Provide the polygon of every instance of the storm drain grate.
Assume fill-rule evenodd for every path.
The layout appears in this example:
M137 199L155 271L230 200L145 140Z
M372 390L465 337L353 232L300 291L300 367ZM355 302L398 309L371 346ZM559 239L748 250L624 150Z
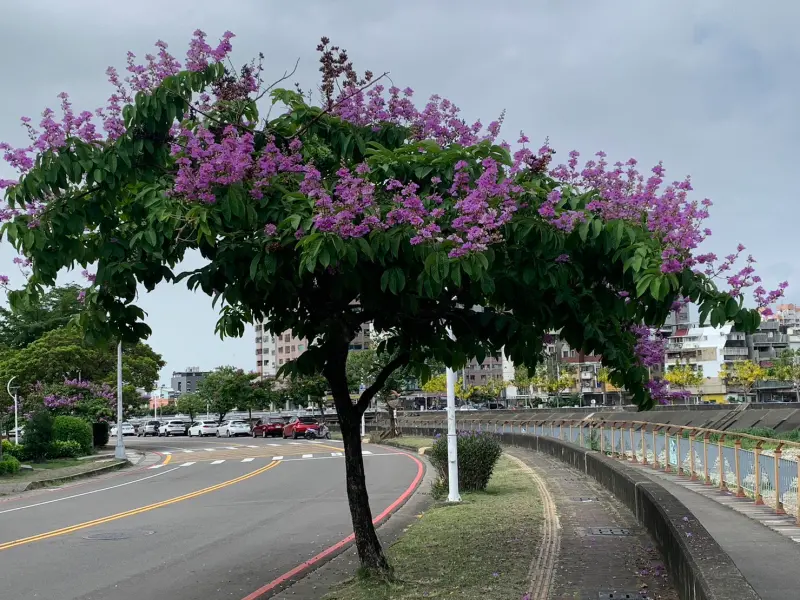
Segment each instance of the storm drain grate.
M625 528L611 527L591 527L586 530L587 535L594 536L628 536L632 535L631 531Z
M587 503L588 502L597 502L599 498L595 497L572 497L569 499L573 502Z
M599 591L598 596L599 600L650 600L650 596L648 596L646 592L642 591L634 592L606 591Z

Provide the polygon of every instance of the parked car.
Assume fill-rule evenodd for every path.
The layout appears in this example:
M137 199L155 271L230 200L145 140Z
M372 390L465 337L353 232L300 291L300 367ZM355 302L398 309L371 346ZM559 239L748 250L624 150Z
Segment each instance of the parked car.
M319 430L319 425L315 417L307 416L295 417L290 418L290 422L283 427L282 436L285 439L289 437L296 439L304 437L308 429Z
M155 420L151 420L140 424L137 432L137 436L141 437L152 436L158 436L159 432L160 422Z
M158 428L158 435L167 437L175 435L186 435L186 425L183 421L177 420L169 420Z
M122 436L135 436L135 430L132 424L125 422L123 422L121 426ZM118 427L115 424L110 431L110 436L117 436Z
M216 421L195 421L189 428L188 433L189 437L199 436L197 437L213 436L217 433L218 427Z
M277 437L282 435L283 429L286 421L280 417L273 417L266 419L259 419L252 429L252 437Z
M231 420L225 421L218 427L216 434L217 437L233 437L243 435L251 435L251 430L250 426L246 421L240 420Z

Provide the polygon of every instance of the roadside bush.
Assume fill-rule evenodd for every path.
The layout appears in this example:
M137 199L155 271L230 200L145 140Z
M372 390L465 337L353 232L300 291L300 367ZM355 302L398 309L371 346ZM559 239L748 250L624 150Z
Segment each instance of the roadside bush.
M476 432L459 432L457 439L459 479L459 488L463 491L482 491L486 489L496 463L502 453L501 445L494 436L488 433ZM428 456L439 475L439 484L434 488L434 492L439 492L448 488L448 467L447 436L441 435L436 438Z
M81 446L77 441L71 440L55 440L51 445L50 449L48 452L47 457L51 459L66 458L77 458L84 453Z
M28 459L36 461L41 461L45 459L50 448L53 438L53 418L49 411L45 409L40 409L34 413L26 425L24 433L23 441Z
M24 445L22 444L17 445L12 442L8 440L2 440L2 452L3 456L12 456L21 461L27 460L27 455L26 450Z
M94 447L102 447L107 445L109 441L110 433L107 422L96 422L92 424L92 434Z
M12 475L18 473L20 469L20 461L14 457L10 455L4 455L2 460L0 460L0 475Z
M53 441L74 441L78 443L82 453L87 454L92 453L93 441L93 435L91 426L84 420L78 417L64 416L57 416L53 423Z

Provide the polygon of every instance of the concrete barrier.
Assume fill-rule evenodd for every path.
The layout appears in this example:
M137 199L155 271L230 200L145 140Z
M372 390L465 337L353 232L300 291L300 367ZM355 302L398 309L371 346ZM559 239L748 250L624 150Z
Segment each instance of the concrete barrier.
M502 443L538 451L552 456L592 477L618 498L636 517L638 522L652 537L659 549L682 600L761 600L731 559L684 505L664 488L635 469L597 452L554 438L515 433L496 434ZM404 428L405 433L417 435L430 435L437 430L418 427Z

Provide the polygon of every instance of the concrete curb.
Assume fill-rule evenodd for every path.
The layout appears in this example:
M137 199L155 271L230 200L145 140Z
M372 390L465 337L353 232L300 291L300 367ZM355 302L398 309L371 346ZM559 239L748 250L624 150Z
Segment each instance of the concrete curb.
M726 553L684 504L663 487L632 468L614 459L561 440L524 434L494 434L502 443L545 453L590 476L616 496L634 515L655 541L674 581L681 600L762 600Z
M0 494L17 493L38 489L53 485L103 474L112 471L120 469L130 464L129 460L125 460L110 464L80 473L43 480L16 483L0 484Z

